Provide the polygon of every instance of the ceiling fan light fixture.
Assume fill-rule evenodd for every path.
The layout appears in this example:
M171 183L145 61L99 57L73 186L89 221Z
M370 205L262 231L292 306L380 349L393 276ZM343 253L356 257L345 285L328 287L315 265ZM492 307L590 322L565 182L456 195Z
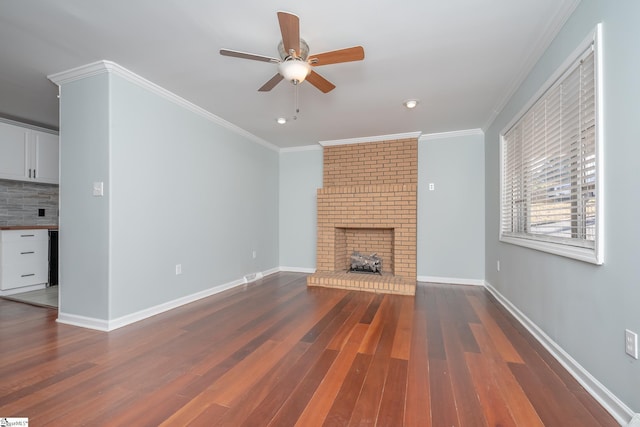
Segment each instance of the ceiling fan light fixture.
M311 65L305 61L297 59L290 59L280 63L278 67L280 73L286 80L296 84L302 83L304 81L311 71Z
M412 109L416 107L418 105L419 101L416 99L408 99L403 102L403 105L408 109Z

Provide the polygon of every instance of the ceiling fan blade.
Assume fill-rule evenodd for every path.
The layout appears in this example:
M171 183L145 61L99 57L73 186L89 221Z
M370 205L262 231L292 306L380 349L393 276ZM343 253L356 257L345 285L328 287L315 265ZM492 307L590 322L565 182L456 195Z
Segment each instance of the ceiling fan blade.
M239 51L224 49L220 49L220 54L224 56L236 57L238 58L254 60L266 62L278 63L281 62L279 59L271 57L243 52Z
M348 48L326 52L309 56L309 62L314 66L319 66L331 64L355 61L364 60L364 50L362 46L356 46L354 47Z
M278 74L274 76L261 87L257 90L264 92L272 90L278 83L284 79L282 75Z
M300 54L300 43L299 20L298 16L285 12L277 12L284 48L287 54L293 49L297 58Z
M327 93L334 89L336 86L314 71L312 70L308 76L307 76L306 80L318 89L324 93Z

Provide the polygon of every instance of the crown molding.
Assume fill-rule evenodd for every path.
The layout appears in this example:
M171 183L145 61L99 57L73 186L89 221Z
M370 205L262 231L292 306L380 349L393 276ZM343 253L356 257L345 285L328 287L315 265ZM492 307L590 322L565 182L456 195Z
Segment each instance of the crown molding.
M492 110L490 115L482 128L485 132L490 127L522 84L551 44L582 0L572 0L574 1L565 3L563 8L554 16L549 19L546 29L541 36L537 43L531 48L530 53L526 59L519 73L513 80L504 94L498 101Z
M18 121L3 117L0 117L0 123L4 123L29 129L33 130L47 133L55 135L59 135L59 132L55 130L35 125L28 123Z
M477 128L475 129L462 130L454 131L437 133L425 134L420 136L419 140L424 141L440 139L457 137L466 136L474 136L479 135L484 136L482 129Z
M148 90L176 104L260 145L277 152L280 151L278 147L225 120L148 80L136 74L114 62L106 60L101 60L65 71L53 74L47 76L48 79L59 86L79 80L105 73L111 73Z
M47 78L57 85L59 86L79 80L87 78L108 72L118 68L125 69L110 61L102 60L60 72L48 75Z
M324 147L329 146L344 145L364 143L374 142L378 142L394 140L405 139L414 139L419 138L422 132L418 131L419 132L414 132L394 134L355 138L336 140L319 141L319 144Z

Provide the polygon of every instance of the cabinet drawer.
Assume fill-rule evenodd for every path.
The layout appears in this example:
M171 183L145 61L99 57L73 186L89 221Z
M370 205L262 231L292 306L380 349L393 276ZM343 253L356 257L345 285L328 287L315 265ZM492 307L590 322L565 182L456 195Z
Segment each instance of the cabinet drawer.
M4 243L7 242L14 242L21 241L19 242L40 241L48 241L48 230L44 229L30 230L4 230L0 232L0 242Z
M48 281L48 266L46 252L43 257L42 251L33 251L33 253L21 254L17 256L10 256L8 262L3 261L0 267L0 289L5 290L19 287L45 283Z
M47 270L45 266L44 271L28 270L23 272L7 271L2 271L2 280L0 283L0 290L6 290L47 283Z

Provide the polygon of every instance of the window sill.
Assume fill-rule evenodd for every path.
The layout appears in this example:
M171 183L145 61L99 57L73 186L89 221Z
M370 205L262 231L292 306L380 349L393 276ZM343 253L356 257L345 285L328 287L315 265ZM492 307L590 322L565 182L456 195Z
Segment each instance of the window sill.
M508 243L529 248L573 259L598 265L602 265L604 262L602 254L596 249L576 247L563 244L541 241L522 238L518 238L507 236L500 236L499 240L504 243Z

